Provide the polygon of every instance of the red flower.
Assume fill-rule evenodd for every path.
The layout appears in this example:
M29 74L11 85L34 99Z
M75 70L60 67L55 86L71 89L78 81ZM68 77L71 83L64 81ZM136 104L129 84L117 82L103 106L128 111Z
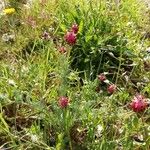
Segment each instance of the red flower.
M117 87L115 84L112 84L108 86L107 91L109 94L112 94L116 91Z
M66 52L66 48L63 46L59 48L59 52L61 53L65 53Z
M59 98L59 106L62 108L66 108L69 104L69 99L67 97L63 97L63 96Z
M76 35L74 32L70 31L69 33L68 31L64 37L67 43L73 45L76 43L76 38L77 40Z
M101 82L105 81L106 79L106 77L103 73L99 75L98 78Z
M148 103L146 102L144 97L141 95L139 94L135 96L134 97L130 105L131 107L134 112L139 112L143 111L148 107Z
M71 30L72 31L76 34L78 33L79 28L77 24L73 24Z

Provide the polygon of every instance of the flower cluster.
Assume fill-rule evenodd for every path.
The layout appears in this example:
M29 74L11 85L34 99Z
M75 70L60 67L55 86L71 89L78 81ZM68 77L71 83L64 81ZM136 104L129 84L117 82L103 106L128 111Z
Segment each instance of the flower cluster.
M67 32L65 36L64 35L65 40L68 44L73 45L76 43L76 38L77 40L76 35L74 32L70 31L68 32Z
M13 8L7 8L3 10L4 14L5 14L9 15L14 13L15 11L15 9Z
M69 104L69 99L66 97L62 96L60 97L59 98L59 106L62 108L67 108L67 107Z
M106 77L104 73L103 73L99 75L98 74L98 79L102 82L104 82L106 79Z
M145 97L139 94L138 94L135 96L134 97L131 103L130 104L131 109L135 112L141 112L145 110L148 106L148 102L147 104Z
M76 43L77 38L77 34L79 30L79 28L77 24L73 24L69 32L68 30L67 32L64 36L64 40L65 40L67 44L71 45L75 45ZM57 50L62 54L67 52L65 47L63 46L62 46Z
M110 94L112 94L116 91L117 87L115 84L112 84L107 87L107 92Z
M130 108L135 112L142 112L147 109L149 105L145 98L145 97L140 94L138 94L135 96L134 97L131 103L130 104ZM118 87L114 84L109 84L107 88L107 92L110 94L114 94L112 93L116 92L117 88ZM100 73L102 74L98 75L98 80L102 83L108 83L106 82L107 80L107 79L104 73ZM99 93L100 89L98 86L96 89L97 93L98 91Z
M73 24L70 31L67 32L64 37L65 40L68 44L73 45L75 44L77 39L77 35L79 28L77 24Z

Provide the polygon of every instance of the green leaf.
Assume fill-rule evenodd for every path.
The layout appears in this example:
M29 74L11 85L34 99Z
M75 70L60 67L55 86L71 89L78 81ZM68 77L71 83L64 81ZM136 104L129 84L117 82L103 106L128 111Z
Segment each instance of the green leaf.
M7 124L2 116L2 114L0 114L0 119L3 124L4 125L6 130L9 131L9 128Z
M83 21L82 19L79 25L79 32L80 34L83 30Z
M64 137L63 133L60 133L58 136L58 141L56 146L56 150L61 150L63 145L63 137Z
M85 37L85 41L88 42L92 39L93 36L91 35L89 35Z
M60 27L62 30L62 31L66 32L67 29L65 25L63 24L61 24Z

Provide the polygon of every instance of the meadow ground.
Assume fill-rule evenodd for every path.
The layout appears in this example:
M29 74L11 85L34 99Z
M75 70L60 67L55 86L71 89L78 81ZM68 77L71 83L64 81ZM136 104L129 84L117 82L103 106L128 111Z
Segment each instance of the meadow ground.
M5 150L106 150L150 150L150 49L150 13L149 6L144 1L134 0L121 0L119 3L115 0L95 0L91 1L87 0L35 0L34 2L22 0L7 0L4 5L0 0L0 105L0 149Z

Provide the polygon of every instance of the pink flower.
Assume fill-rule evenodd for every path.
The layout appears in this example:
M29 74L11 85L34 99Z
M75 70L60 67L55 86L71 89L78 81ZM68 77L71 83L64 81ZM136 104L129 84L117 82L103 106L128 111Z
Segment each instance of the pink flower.
M63 46L59 48L59 52L61 53L65 53L66 52L66 48Z
M107 91L109 94L113 94L117 89L117 86L114 84L112 84L108 86Z
M78 33L79 28L77 24L73 24L71 30L72 31L76 34Z
M106 77L103 73L99 75L98 78L101 82L105 81L106 79Z
M59 98L59 106L62 108L66 108L69 104L69 99L66 97L63 96Z
M135 96L134 97L131 103L130 104L131 107L134 112L139 112L143 111L148 107L148 103L146 102L144 97L141 95L139 94Z
M76 35L74 32L70 31L69 33L68 31L64 37L67 43L71 45L74 45L76 42L76 38L77 40Z

